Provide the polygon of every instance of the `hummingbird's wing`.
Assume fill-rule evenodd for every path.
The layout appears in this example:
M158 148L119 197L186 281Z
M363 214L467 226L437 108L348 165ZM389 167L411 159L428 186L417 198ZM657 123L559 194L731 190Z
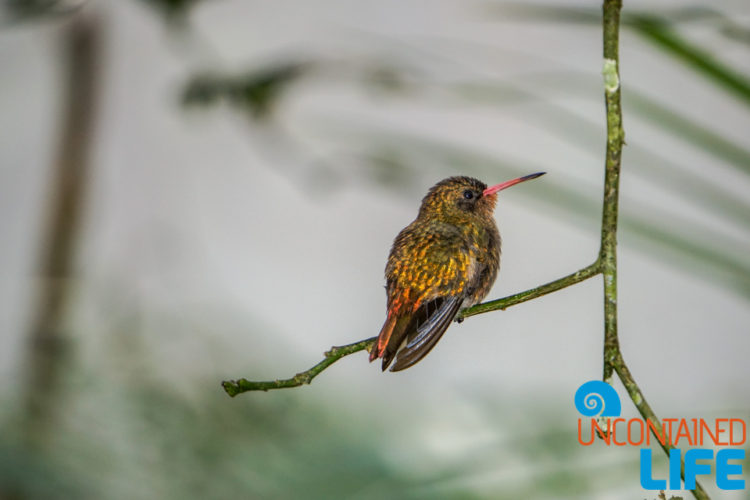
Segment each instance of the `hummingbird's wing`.
M412 321L412 328L407 333L407 344L396 352L396 362L390 370L394 372L405 369L415 364L428 354L440 339L457 314L464 299L460 296L453 296L449 297L440 297L423 305L415 313L416 321ZM387 366L385 356L383 357L384 370Z

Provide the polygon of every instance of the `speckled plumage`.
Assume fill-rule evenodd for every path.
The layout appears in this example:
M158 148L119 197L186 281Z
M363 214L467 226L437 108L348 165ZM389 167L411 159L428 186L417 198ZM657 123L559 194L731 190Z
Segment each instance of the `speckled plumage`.
M487 295L495 280L499 269L501 239L493 214L497 199L497 193L480 181L469 177L451 177L441 181L431 188L423 200L417 218L399 233L392 246L385 270L387 297L387 317L378 338L370 353L370 361L383 357L382 370L386 369L395 358L391 372L409 368L430 352L460 310L478 303ZM531 177L527 176L501 185L500 189Z

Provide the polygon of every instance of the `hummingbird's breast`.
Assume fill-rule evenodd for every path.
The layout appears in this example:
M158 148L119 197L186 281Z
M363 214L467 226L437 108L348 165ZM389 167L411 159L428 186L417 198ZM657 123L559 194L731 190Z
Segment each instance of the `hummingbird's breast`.
M497 227L493 220L485 224L474 226L467 236L470 262L467 284L468 282L467 296L462 307L470 307L480 302L489 292L496 279L499 270L501 249L501 238Z

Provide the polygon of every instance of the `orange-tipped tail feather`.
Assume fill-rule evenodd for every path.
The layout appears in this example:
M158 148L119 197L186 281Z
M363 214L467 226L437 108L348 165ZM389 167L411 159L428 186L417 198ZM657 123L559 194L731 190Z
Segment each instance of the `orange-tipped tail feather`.
M382 356L387 346L393 332L397 319L395 314L389 314L380 332L376 342L371 349L369 358L370 362L374 361Z

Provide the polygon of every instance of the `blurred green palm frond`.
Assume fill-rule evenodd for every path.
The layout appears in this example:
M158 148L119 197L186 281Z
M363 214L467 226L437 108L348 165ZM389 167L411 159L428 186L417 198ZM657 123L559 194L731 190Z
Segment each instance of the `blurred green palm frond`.
M717 33L729 40L746 43L750 40L750 28L741 25L716 9L701 7L679 7L677 8L663 8L659 14L648 11L626 11L622 13L621 23L622 27L631 30L656 47L662 50L669 56L684 63L695 72L709 79L720 88L731 93L747 106L750 106L750 79L732 66L723 62L710 51L690 41L675 30L676 26L687 23L707 23L713 26ZM569 7L550 5L509 2L503 2L493 8L505 18L525 19L539 21L596 24L600 23L600 9L584 7Z
M205 0L139 0L153 9L163 17L164 21L173 26L182 26L190 12L196 5Z
M214 105L221 100L225 100L230 105L247 111L251 117L258 120L267 119L275 110L276 104L282 99L284 90L290 85L309 72L313 65L307 63L286 62L278 64L274 63L270 65L253 70L241 75L200 74L194 77L184 86L182 97L182 103L186 106L193 107Z

